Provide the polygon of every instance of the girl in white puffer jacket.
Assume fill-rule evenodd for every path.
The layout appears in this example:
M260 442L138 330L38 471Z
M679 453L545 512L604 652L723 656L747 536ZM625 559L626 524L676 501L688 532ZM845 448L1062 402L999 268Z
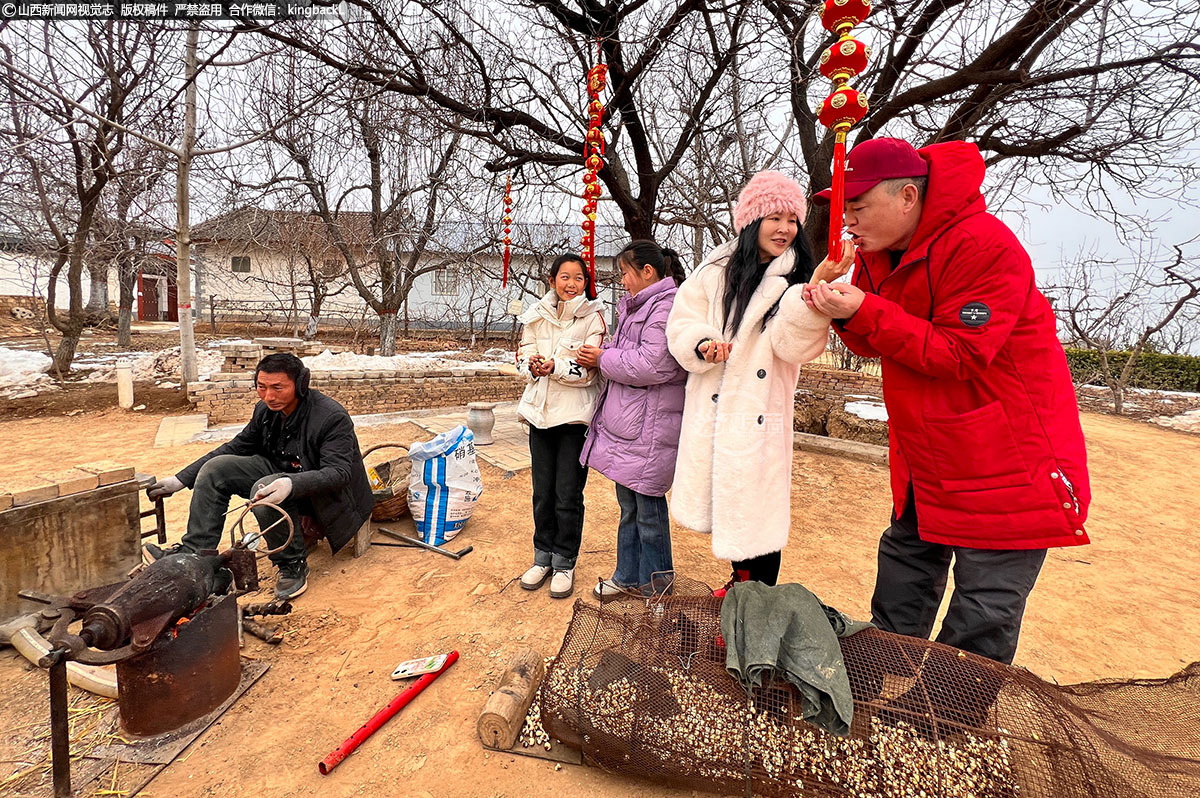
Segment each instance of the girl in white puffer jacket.
M518 415L529 424L529 441L532 466L534 533L534 563L520 579L523 589L537 590L550 578L550 596L566 599L574 590L574 569L580 548L584 516L583 492L588 469L580 465L580 457L599 389L597 369L580 366L574 356L583 345L600 346L606 333L602 302L597 301L592 279L578 255L561 255L554 261L549 275L550 292L518 319L524 324L518 355L518 370L529 381L518 407Z

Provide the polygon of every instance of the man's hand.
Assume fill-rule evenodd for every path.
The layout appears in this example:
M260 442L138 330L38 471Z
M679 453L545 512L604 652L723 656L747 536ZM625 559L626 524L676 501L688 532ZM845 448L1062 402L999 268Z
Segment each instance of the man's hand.
M589 344L585 344L578 349L575 361L580 365L586 368L594 368L598 367L600 361L600 357L603 350L599 347Z
M728 360L733 344L730 342L726 342L709 340L702 343L697 347L707 363L720 363Z
M169 496L181 490L185 487L181 481L175 476L171 476L155 482L147 488L147 494L150 499L155 500Z
M265 485L254 495L253 501L265 501L277 505L282 504L289 496L293 488L293 481L287 477L281 477Z
M541 359L535 364L531 364L531 372L538 377L542 377L550 375L555 370L554 361L551 357L547 359Z
M818 283L820 284L805 286L804 297L807 304L816 311L833 319L843 320L848 319L860 308L865 296L864 292L856 286L844 283L832 284Z
M820 263L815 270L811 282L815 284L822 282L832 282L847 273L853 264L856 253L856 247L848 241L842 241L842 257L839 261L835 262L827 258Z

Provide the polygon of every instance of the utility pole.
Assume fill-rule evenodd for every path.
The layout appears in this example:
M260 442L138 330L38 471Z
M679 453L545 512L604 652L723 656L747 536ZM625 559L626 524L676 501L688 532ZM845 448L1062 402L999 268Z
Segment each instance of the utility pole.
M198 375L192 312L192 294L190 260L190 210L189 177L195 139L196 117L196 84L198 37L198 25L194 20L188 28L185 62L185 113L183 138L179 152L177 191L177 290L181 356L181 369L184 386L197 381Z

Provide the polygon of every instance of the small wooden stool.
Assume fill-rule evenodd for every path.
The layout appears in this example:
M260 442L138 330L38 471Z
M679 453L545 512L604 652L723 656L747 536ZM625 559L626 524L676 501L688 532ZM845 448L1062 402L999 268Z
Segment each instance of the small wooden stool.
M361 557L369 548L373 531L371 518L368 518L355 533L353 555L356 558Z

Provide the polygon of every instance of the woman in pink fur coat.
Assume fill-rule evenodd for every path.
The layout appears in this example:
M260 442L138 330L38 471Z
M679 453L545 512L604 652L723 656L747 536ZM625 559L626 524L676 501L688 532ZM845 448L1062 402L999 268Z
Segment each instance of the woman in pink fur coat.
M738 238L716 248L678 290L666 330L671 354L689 372L671 506L672 515L682 526L711 534L714 556L733 562L733 581L758 580L774 585L789 532L794 400L800 365L819 356L826 348L830 319L809 308L801 295L804 283L833 280L845 273L853 259L853 246L840 263L823 262L814 270L813 256L800 229L805 213L804 193L796 182L775 171L757 173L742 190L733 216Z

